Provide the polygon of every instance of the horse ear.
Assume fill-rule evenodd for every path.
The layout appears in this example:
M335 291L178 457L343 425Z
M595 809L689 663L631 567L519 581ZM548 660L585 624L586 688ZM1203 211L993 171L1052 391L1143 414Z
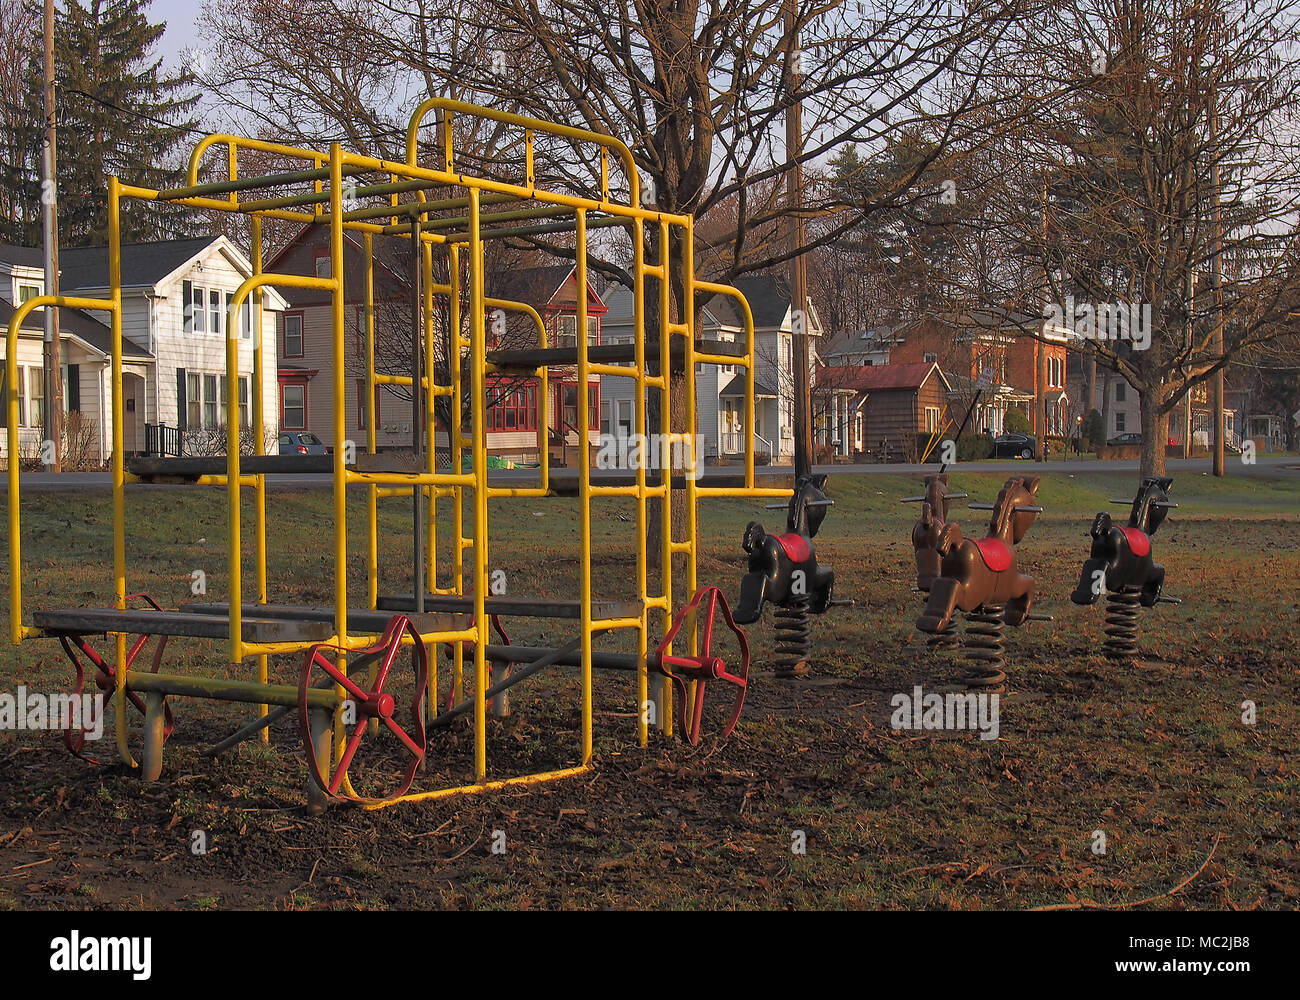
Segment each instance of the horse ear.
M1040 477L1028 477L1024 479L1024 484L1025 488L1031 495L1035 495L1040 483Z

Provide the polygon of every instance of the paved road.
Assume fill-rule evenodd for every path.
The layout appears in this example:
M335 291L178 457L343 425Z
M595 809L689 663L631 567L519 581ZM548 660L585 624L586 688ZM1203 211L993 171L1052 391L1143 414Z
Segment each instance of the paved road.
M1043 463L1004 460L961 463L950 468L964 472L986 473L1031 471L1039 475L1071 475L1080 471L1091 472L1136 473L1140 469L1138 461L1051 461ZM55 474L27 473L21 476L22 493L111 490L112 477L108 472ZM1300 456L1260 457L1252 466L1244 464L1234 457L1229 458L1228 475L1232 477L1280 476L1295 479L1300 487ZM916 475L937 470L938 465L865 464L853 465L817 466L815 471L837 477L853 475ZM315 474L298 476L276 474L266 476L268 489L327 489L332 487L332 476ZM1170 459L1167 466L1171 475L1209 474L1211 466L1210 459ZM535 483L536 470L503 470L490 473L490 481L498 486ZM552 483L562 489L576 483L577 469L552 469ZM736 476L741 470L738 466L706 468L702 482ZM761 479L790 477L791 467L761 467L755 472ZM187 489L192 487L167 484L133 484L127 488L133 491ZM593 482L608 477L617 478L625 473L594 471ZM0 494L7 493L7 478L0 475Z

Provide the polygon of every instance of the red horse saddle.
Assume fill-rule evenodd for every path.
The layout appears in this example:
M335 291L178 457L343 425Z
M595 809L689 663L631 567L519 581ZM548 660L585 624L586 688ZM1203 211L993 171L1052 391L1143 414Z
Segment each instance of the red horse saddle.
M772 536L782 548L789 559L796 563L804 563L810 558L812 550L809 541L798 533L789 533L778 536Z
M1012 563L1012 555L1010 547L998 538L985 537L974 540L983 561L987 568L994 572L1003 572L1009 569Z
M1128 526L1124 526L1120 528L1124 534L1131 552L1135 556L1139 558L1146 557L1150 552L1150 538L1138 528Z

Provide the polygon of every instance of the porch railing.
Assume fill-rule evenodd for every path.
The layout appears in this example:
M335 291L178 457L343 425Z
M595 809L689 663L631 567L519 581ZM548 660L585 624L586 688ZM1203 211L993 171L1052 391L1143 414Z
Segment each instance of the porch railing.
M169 427L163 424L155 424L145 423L145 452L148 457L181 457L181 430L177 427Z

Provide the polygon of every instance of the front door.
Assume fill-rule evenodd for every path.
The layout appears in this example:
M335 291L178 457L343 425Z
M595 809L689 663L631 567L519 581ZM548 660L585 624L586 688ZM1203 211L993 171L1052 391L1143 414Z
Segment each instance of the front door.
M143 414L143 394L140 389L142 379L129 375L123 375L123 454L135 454L141 450L139 425Z

